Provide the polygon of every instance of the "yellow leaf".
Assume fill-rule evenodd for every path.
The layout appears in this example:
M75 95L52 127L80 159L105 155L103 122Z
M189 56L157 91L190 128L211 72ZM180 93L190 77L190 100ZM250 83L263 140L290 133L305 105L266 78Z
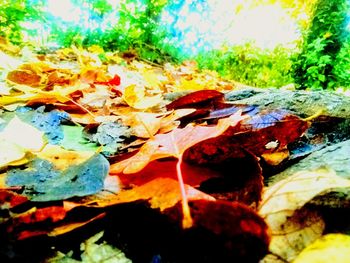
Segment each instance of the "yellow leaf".
M181 79L181 81L179 85L177 86L177 90L180 91L188 91L188 90L192 91L201 90L206 88L208 87L204 87L206 86L198 82L198 80L194 79L189 80L183 79Z
M338 188L346 188L350 187L350 180L342 178L336 175L335 171L327 168L320 168L312 171L301 171L296 173L266 189L263 195L259 209L259 213L265 220L271 229L272 235L272 239L270 245L270 251L275 254L288 261L292 260L305 247L321 236L324 228L324 223L318 214L303 208L305 204L315 197L332 191Z
M159 104L162 100L161 95L151 96L146 96L145 92L145 88L141 86L131 85L127 87L126 86L123 96L124 101L130 106L136 109L147 109L155 106Z
M326 262L337 263L341 263L350 262L350 236L342 234L329 234L320 238L303 250L293 262L294 263L321 263Z
M150 88L152 88L152 90L156 90L160 91L160 88L162 84L163 83L161 82L166 80L165 76L160 73L162 72L156 72L154 68L153 70L145 70L142 75Z
M4 140L10 143L16 144L17 146L22 148L28 151L36 152L41 150L45 144L44 133L40 131L36 128L22 121L16 116L15 116L0 133L0 139Z

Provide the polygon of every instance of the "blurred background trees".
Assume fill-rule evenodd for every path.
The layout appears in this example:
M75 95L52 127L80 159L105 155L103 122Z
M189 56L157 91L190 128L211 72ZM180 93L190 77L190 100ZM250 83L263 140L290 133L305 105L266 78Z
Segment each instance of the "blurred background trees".
M173 62L181 62L188 59L196 60L200 68L215 70L224 77L250 85L262 87L280 87L293 83L300 89L327 89L348 88L350 71L349 5L347 0L261 0L257 1L209 0L93 0L3 0L0 6L0 37L18 45L31 45L39 50L47 50L75 45L84 48L95 45L100 46L105 51L131 51L137 53L140 58L156 63Z

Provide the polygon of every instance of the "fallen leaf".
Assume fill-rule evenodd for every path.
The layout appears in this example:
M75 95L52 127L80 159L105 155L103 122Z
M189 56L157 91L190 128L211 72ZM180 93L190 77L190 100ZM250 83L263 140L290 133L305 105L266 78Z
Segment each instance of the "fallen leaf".
M84 137L90 141L98 145L102 146L102 151L105 155L109 156L114 154L120 150L124 145L125 140L131 136L130 131L130 127L123 125L121 121L113 122L109 121L101 123L96 127L96 125L91 125L85 126L84 131Z
M46 233L47 236L56 237L70 232L86 225L92 222L103 218L106 214L107 213L102 213L98 215L85 221L79 222L69 222L59 226L54 227L54 228Z
M80 165L92 157L97 153L93 151L77 151L67 150L55 145L47 145L42 151L36 154L36 157L42 160L45 160L51 163L52 163L54 168L59 170L63 170L67 169L72 166L76 165Z
M44 134L40 131L34 127L22 121L16 116L14 116L0 133L0 139L9 143L12 143L22 148L27 151L36 152L41 150L45 144Z
M317 196L325 194L339 188L350 187L350 181L337 176L335 172L327 168L320 168L320 169L309 171L300 171L266 189L263 195L262 201L259 208L259 213L265 220L271 229L272 237L270 248L271 252L289 261L296 257L302 249L311 243L320 236L321 236L324 228L324 223L317 213L312 215L307 209L301 210L307 202ZM288 248L284 245L288 243Z
M63 151L49 152L43 154L43 158L48 159L35 158L20 169L15 168L9 169L6 173L6 183L7 187L23 187L23 195L27 197L32 201L40 201L63 200L75 196L84 196L94 194L101 190L104 184L104 180L108 173L109 167L108 161L101 154L95 154L91 156L91 152L84 156L85 161L82 160L78 153L67 152ZM85 158L90 155L90 158Z
M18 145L12 142L9 142L5 140L0 138L0 150L1 148L0 155L0 168L3 168L7 166L16 161L18 161L24 158L26 154L26 150Z
M184 155L184 160L198 164L213 163L219 163L229 158L238 158L245 155L246 151L250 152L257 156L264 154L276 152L284 149L289 143L293 142L303 134L307 128L307 123L296 116L284 111L270 111L257 112L254 116L248 116L237 125L226 130L221 136L205 140L197 144L186 151Z
M91 200L86 201L81 204L77 203L71 205L79 206L98 207L105 207L119 204L128 203L141 200L147 200L153 209L159 209L163 211L168 208L172 207L177 203L181 201L182 199L181 193L178 181L170 178L161 178L161 177L152 180L142 185L133 188L129 190L124 190L119 193L115 194L111 194L107 196L102 196L100 200L97 196L92 198ZM187 197L190 200L204 199L209 200L215 200L214 198L190 186L185 185L185 189Z
M1 190L0 188L0 209L3 210L15 207L24 203L28 201L29 200L25 197L16 193L16 192L5 190Z
M155 179L160 178L170 178L176 180L177 178L177 173L176 169L177 161L175 158L164 158L166 159L155 160L151 162L144 168L140 171L135 173L129 174L119 173L121 174L113 174L113 171L109 174L118 176L123 188L128 189L137 186L141 186ZM222 176L219 172L215 170L208 167L195 166L182 162L181 167L184 183L193 187L198 188L203 182L208 180L212 178L216 178Z
M9 72L7 76L7 80L17 84L27 85L29 86L36 87L40 85L42 80L41 76L40 76L34 72L26 70L16 70Z
M318 263L323 262L342 263L350 261L350 249L349 251L350 243L350 236L343 234L328 234L323 236L304 249L297 257L292 263Z
M146 109L151 108L160 104L162 100L161 95L149 96L146 95L145 88L141 86L133 85L129 85L131 86L126 87L123 93L122 97L127 104L132 107L136 109Z
M219 262L258 262L267 252L270 239L268 227L264 220L252 209L245 205L238 202L234 202L205 200L194 200L189 202L191 209L191 213L193 216L193 227L187 230L189 237L191 232L202 231L207 234L210 233L210 238L206 240L206 234L199 235L205 240L192 240L192 242L198 242L200 249L199 253L206 251L209 255L211 250L215 250L218 245L222 255L214 255L214 258L207 262L216 262L217 258L223 258ZM171 220L178 222L181 217L181 210L178 204L177 206L167 209L165 212ZM189 250L198 246L195 245L191 246L191 241L184 241Z
M128 126L130 126L132 136L133 135L142 138L149 138L153 136L157 133L160 128L161 122L161 116L158 116L160 115L155 113L133 112L125 118L123 118L123 123Z
M63 138L60 142L59 145L65 149L67 150L80 151L91 151L95 152L98 150L99 146L95 143L90 142L83 136L84 132L83 133L84 127L80 126L79 126L60 125L63 131Z
M220 135L224 132L231 126L236 126L243 118L239 112L227 118L219 120L217 125L213 126L202 126L189 124L184 129L177 128L166 134L158 134L148 140L134 156L122 161L111 165L111 173L135 173L141 170L150 162L157 159L172 156L180 159L185 150L206 139L216 137Z

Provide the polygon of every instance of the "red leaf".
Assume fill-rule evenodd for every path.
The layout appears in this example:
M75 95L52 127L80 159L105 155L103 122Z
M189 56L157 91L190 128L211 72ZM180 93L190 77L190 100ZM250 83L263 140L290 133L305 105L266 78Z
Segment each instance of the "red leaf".
M22 196L14 192L5 190L0 190L0 207L3 208L12 208L19 205L24 203L28 201L28 199L24 196Z
M218 91L214 90L199 90L186 95L179 98L172 102L166 106L167 110L186 108L194 108L198 109L208 108L212 108L216 103L223 102L224 98L224 94Z
M161 160L156 160L151 162L143 169L137 173L127 174L120 173L118 176L124 188L129 188L135 186L140 186L145 184L157 178L166 178L177 179L177 174L176 170L177 160L175 159L165 159ZM212 169L205 167L191 165L183 162L181 165L181 168L184 179L184 183L193 187L198 187L203 182L208 180L208 179L220 177L221 175L220 173Z
M300 118L285 111L274 111L272 112L261 112L251 118L244 120L234 127L227 129L225 133L220 136L203 141L193 146L184 153L184 160L198 164L209 163L220 163L230 158L240 158L245 156L246 152L250 152L257 156L267 153L275 152L284 149L290 143L294 141L298 138L306 131L308 124Z
M66 210L63 207L59 206L50 206L52 207L48 207L36 209L32 212L31 211L23 213L23 214L19 216L14 218L14 224L12 225L25 224L31 224L45 221L47 220L54 223L60 221L65 218L66 214Z
M114 76L114 77L108 81L96 82L98 81L93 82L96 84L104 85L108 85L119 86L121 82L120 80L121 80L119 76L117 74L115 75Z

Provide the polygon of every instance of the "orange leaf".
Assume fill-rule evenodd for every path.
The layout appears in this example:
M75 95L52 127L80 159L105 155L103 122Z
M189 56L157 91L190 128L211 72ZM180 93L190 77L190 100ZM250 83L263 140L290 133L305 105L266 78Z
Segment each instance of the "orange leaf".
M91 200L82 204L66 201L65 200L65 205L71 208L77 206L100 207L105 207L119 204L128 203L140 200L147 200L150 204L152 208L157 209L164 210L172 207L182 199L180 189L176 180L169 178L156 178L140 186L135 187L130 190L125 190L117 194L112 194L100 197L94 195ZM189 200L197 200L201 199L210 200L214 200L216 199L188 185L185 185L186 193Z
M241 116L240 112L237 113L227 118L221 119L219 120L217 125L213 126L197 126L190 124L182 129L178 128L166 134L157 134L143 145L137 154L125 160L111 165L111 173L120 173L122 172L126 174L135 173L142 170L147 164L153 160L172 156L180 159L185 150L202 141L207 139L216 137L220 135L230 127L235 125L245 117Z

